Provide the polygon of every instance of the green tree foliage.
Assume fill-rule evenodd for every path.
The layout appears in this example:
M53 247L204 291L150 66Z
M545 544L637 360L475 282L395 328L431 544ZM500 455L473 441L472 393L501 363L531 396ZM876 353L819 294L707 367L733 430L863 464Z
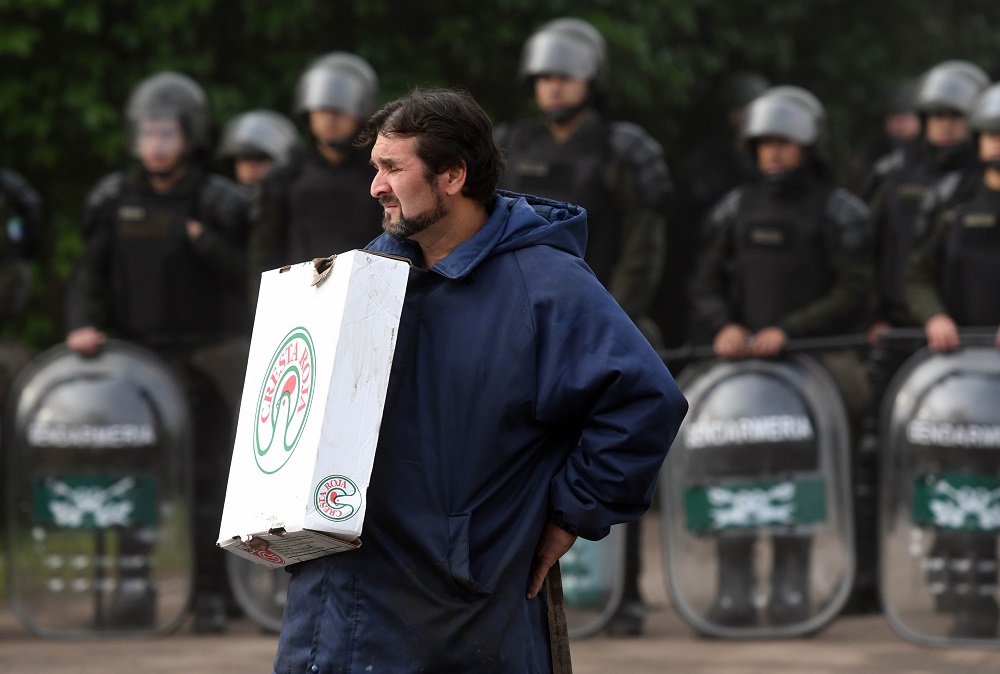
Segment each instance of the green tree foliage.
M886 90L901 78L915 76L934 63L951 58L969 59L993 74L1000 45L1000 8L986 0L885 0L875 3L834 0L648 0L628 3L612 0L497 0L492 4L453 0L424 3L400 0L298 0L288 3L259 0L0 0L0 164L23 172L44 194L51 234L48 254L38 270L38 288L29 322L19 328L29 342L42 346L61 339L61 287L81 246L77 228L83 197L99 177L127 161L120 111L132 86L149 73L167 68L191 75L207 89L217 126L242 110L263 107L290 113L296 79L312 58L332 50L355 51L369 60L381 76L383 101L422 84L466 87L497 120L531 113L530 96L514 82L521 46L532 30L548 19L571 14L591 21L608 39L613 76L612 116L639 122L663 143L675 167L699 140L719 131L722 117L714 96L722 76L735 69L756 70L774 82L807 86L828 106L831 147L839 176L851 179L853 158L875 136Z

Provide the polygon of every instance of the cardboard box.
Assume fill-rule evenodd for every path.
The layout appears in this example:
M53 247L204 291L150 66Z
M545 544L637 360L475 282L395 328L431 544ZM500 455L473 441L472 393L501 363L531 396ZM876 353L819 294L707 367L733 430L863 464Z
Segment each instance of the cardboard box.
M357 250L337 255L332 266L319 275L313 261L263 273L261 283L218 546L272 569L359 546L365 512L366 500L409 269L408 261ZM251 535L269 541L268 551L255 550L246 544Z

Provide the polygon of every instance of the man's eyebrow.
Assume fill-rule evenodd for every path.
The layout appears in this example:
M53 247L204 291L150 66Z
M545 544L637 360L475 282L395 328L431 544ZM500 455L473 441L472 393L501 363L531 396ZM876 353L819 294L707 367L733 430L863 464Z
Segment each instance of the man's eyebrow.
M369 163L373 166L377 168L379 164L391 167L394 165L395 161L392 157L379 156L379 157L371 159Z

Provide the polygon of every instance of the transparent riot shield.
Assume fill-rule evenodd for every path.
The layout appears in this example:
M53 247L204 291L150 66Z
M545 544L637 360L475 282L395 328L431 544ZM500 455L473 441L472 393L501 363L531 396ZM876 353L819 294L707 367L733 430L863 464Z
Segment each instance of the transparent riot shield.
M572 547L560 560L569 638L581 638L592 635L605 627L620 605L624 593L625 569L625 529L623 525L612 526L609 535L597 542L579 538Z
M700 634L728 638L785 637L815 632L829 622L845 604L853 581L854 556L849 474L850 441L846 408L833 380L816 360L806 355L792 355L782 360L711 361L688 368L677 379L691 406L664 466L659 490L663 515L666 572L671 600L679 615Z
M227 576L233 596L238 605L251 620L267 632L280 633L287 596L287 591L290 575L282 569L271 569L232 554L227 554L226 561Z
M1000 530L1000 350L989 348L966 348L950 354L934 354L927 350L916 353L899 371L889 387L882 410L881 591L885 613L891 626L905 639L927 645L1000 646L998 631L998 534Z
M13 609L26 627L43 637L62 638L161 634L174 628L181 622L191 597L193 570L191 545L189 472L190 422L184 394L165 365L149 352L122 342L110 341L95 358L83 358L61 345L50 349L33 360L15 383L4 420L7 513L6 532L9 598Z

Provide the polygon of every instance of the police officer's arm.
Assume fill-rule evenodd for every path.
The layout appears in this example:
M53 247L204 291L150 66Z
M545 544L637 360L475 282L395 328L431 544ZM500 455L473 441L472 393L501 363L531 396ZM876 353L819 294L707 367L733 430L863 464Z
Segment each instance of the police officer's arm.
M121 174L113 174L101 182L89 195L85 205L81 230L84 237L84 249L71 274L65 293L65 312L68 331L67 344L70 348L86 355L92 355L98 351L106 338L101 329L107 322L109 313L111 240L113 233L113 220L116 201L120 187Z
M288 259L290 187L301 168L300 163L294 162L288 166L280 167L272 171L250 192L250 230L248 246L248 284L250 305L256 306L262 272L281 267L294 261Z
M894 185L895 175L904 166L905 156L903 150L897 149L877 161L861 192L862 197L869 207L871 227L871 236L870 240L873 280L866 299L865 316L865 323L869 330L870 339L874 339L876 332L891 327L888 318L889 311L883 291L878 282L880 266L886 251L881 250L888 217L888 196Z
M704 327L714 339L724 332L729 333L723 341L730 342L728 335L735 335L735 328L743 329L738 341L744 341L748 333L737 324L730 299L731 267L733 260L733 223L740 204L742 192L738 189L730 192L709 212L703 229L706 233L706 243L703 247L689 291L695 321ZM733 357L737 353L726 350L725 357Z
M260 273L288 264L293 261L287 259L289 187L288 182L291 178L288 174L289 169L278 169L271 173L251 192L251 224L248 260L253 286L259 285Z
M44 222L41 199L37 191L18 173L9 169L0 171L0 188L10 201L20 218L20 222L12 228L12 223L7 223L8 229L7 235L20 254L27 258L37 254L42 242Z
M234 287L244 287L247 279L247 241L250 226L248 213L249 203L233 182L213 174L203 188L199 199L198 220L202 226L200 234L191 240L194 250L209 262L209 267L215 271L220 281Z
M666 254L666 235L667 227L665 215L668 197L672 189L672 182L660 145L641 128L632 124L618 122L612 125L610 143L615 160L607 170L619 217L621 253L612 271L609 290L633 321L646 313L660 279Z
M904 289L911 314L925 327L929 347L939 351L952 350L959 345L957 326L948 315L943 299L939 291L939 278L947 233L953 219L954 211L936 208L933 203L922 208L916 231L917 243L908 260L904 278Z
M861 201L844 190L840 189L834 191L827 203L825 217L827 224L826 236L829 261L835 277L831 290L824 296L802 308L787 315L779 326L789 338L804 336L841 333L854 327L863 320L872 279L869 222L869 210Z

